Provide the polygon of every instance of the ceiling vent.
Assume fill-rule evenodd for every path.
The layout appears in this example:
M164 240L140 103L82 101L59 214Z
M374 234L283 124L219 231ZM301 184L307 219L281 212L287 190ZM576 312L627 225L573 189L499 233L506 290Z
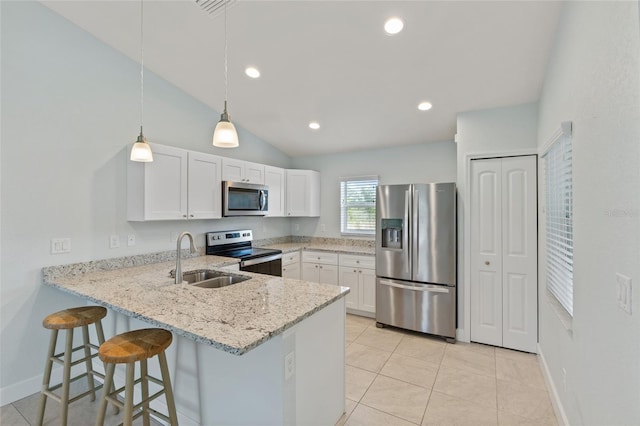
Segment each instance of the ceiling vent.
M236 4L237 0L195 0L197 5L204 11L212 17L215 17L224 13L224 8L226 2L227 4L227 8L229 8Z

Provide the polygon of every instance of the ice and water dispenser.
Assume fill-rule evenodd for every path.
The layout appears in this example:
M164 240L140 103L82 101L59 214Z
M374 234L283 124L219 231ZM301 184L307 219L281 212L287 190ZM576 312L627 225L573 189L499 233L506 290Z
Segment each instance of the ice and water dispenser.
M387 248L402 249L403 235L403 219L381 219L381 224L382 240L381 244L383 248Z

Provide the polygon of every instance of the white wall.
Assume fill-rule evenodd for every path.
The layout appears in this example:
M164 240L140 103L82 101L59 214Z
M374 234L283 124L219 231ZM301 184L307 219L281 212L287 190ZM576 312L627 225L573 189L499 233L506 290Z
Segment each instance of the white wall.
M458 221L458 338L467 342L470 337L470 271L469 267L470 257L469 229L470 223L468 183L470 159L497 156L515 155L535 152L537 141L537 103L478 111L465 112L458 115L457 124L458 147L457 152Z
M540 295L539 344L568 423L573 425L636 424L640 421L640 296L637 290L640 282L640 35L638 1L616 2L566 2L561 19L555 47L547 70L541 98L538 145L542 147L562 121L573 121L574 267L574 316L571 322L572 332L567 330L549 304L545 288L544 219L540 223ZM632 317L619 309L616 303L616 272L631 277L634 287ZM545 204L541 193L539 203Z
M0 404L37 391L43 369L48 335L40 324L45 315L79 302L69 296L41 285L41 268L45 266L175 249L175 241L169 239L172 232L190 231L197 235L197 241L202 247L205 231L250 227L256 231L256 238L290 235L289 219L268 218L260 219L245 218L187 222L132 223L126 222L125 189L127 152L139 132L139 65L117 52L36 2L2 2L2 127L1 202L2 208L1 317ZM211 145L212 131L220 115L148 71L145 75L145 134L149 141L284 167L291 165L289 157L239 127L241 147L235 150L214 149ZM72 239L72 253L61 255L50 255L50 238L67 237ZM109 237L112 233L120 236L121 249L109 249ZM126 247L127 234L136 234L136 247Z
M456 145L451 141L447 142L428 143L392 148L317 156L299 157L292 160L293 168L318 170L321 174L321 217L312 219L293 219L293 234L336 238L340 237L340 196L339 181L340 177L378 175L380 184L424 183L433 182L455 182L456 177L455 172ZM326 231L320 230L324 223ZM297 223L300 230L294 229Z

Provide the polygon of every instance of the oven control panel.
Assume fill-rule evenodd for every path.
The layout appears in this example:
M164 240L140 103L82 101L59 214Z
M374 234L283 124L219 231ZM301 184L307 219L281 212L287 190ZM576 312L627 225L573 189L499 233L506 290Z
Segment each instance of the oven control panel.
M251 242L253 239L251 230L238 230L234 231L228 231L210 232L206 234L207 246L215 246L245 242Z

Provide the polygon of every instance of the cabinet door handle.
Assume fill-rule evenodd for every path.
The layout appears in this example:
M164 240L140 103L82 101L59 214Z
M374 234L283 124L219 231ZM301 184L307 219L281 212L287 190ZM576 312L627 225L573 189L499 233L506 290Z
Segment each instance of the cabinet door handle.
M193 218L195 216L192 214L189 216Z
M183 214L183 218L186 218L187 217L186 213L184 216Z
M352 271L355 273L358 271L354 270Z

